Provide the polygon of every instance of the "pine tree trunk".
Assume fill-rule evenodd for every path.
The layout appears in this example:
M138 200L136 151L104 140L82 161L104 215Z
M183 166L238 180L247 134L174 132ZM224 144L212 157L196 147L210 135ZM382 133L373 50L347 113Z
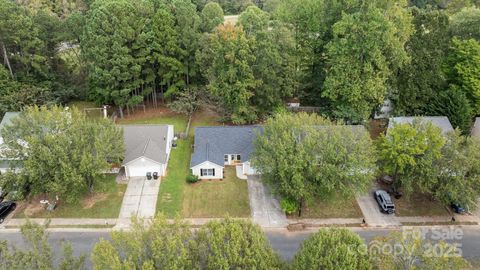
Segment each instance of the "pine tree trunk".
M302 211L304 204L304 200L303 198L299 200L299 204L298 215L300 218L302 215Z
M2 47L2 49L4 57L4 62L7 66L9 70L12 80L14 80L15 79L13 73L8 57L7 51L4 43L2 42L1 41Z
M119 106L119 110L121 119L123 119L124 118L123 107L124 106Z
M189 86L189 70L190 72L189 68L189 64L187 62L186 66L187 70L186 71L186 85Z

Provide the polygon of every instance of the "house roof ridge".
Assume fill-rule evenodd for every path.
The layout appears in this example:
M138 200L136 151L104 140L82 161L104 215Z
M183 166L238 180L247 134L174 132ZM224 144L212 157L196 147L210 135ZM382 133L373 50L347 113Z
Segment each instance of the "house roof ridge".
M144 146L144 148L142 152L142 155L145 155L147 148L151 141L151 138L148 138Z

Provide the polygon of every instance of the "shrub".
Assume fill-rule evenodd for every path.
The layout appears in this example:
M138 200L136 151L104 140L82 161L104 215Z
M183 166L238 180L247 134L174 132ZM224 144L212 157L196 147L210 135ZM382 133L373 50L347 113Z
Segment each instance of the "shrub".
M199 180L198 176L191 174L187 176L186 181L189 183L195 183L199 181Z
M298 205L294 200L288 199L282 199L280 203L280 205L283 211L287 214L292 214L298 211Z

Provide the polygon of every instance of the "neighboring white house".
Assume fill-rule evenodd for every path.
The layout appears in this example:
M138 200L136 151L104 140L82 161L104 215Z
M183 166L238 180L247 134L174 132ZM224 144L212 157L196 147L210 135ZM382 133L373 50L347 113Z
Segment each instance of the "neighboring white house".
M165 176L174 136L174 130L172 125L123 125L125 148L125 158L122 165L125 170L125 175L127 178L132 177L146 176L148 172L152 173L157 172L159 176Z
M10 124L13 118L17 117L20 113L21 112L6 112L1 122L0 123L0 173L5 173L8 169L12 169L17 170L21 168L17 158L17 160L6 158L4 154L8 149L7 149L2 137L1 134L2 131L5 126Z
M196 127L195 132L194 152L192 155L190 166L192 173L202 179L219 179L223 178L223 170L226 165L234 165L241 166L243 175L249 175L256 174L255 169L251 167L249 160L250 156L253 151L253 142L257 133L261 133L264 129L260 126L219 126L217 127Z
M439 127L444 135L454 130L451 124L448 119L448 117L442 116L423 116L419 117L394 117L389 119L389 120L387 132L388 135L388 130L394 126L396 124L406 124L404 123L412 124L415 118L422 122L430 122L435 126Z

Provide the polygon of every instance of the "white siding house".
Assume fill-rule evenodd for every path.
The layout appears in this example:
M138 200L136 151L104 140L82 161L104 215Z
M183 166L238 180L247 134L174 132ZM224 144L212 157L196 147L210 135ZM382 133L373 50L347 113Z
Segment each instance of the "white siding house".
M200 180L201 179L222 179L223 177L223 171L224 167L208 161L206 161L202 163L195 166L191 167L192 174L198 176Z
M174 136L173 125L129 125L127 126L123 126L124 134L124 139L126 151L124 161L122 165L125 170L125 175L127 178L132 177L144 177L148 172L152 173L157 172L159 176L165 176Z

